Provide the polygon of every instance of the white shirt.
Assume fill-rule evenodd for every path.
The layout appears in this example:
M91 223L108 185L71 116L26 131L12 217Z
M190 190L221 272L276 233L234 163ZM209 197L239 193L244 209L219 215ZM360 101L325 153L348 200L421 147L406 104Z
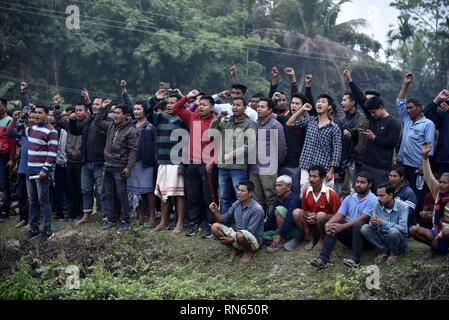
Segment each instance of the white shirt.
M217 114L224 111L228 113L228 117L229 117L233 114L232 109L232 105L228 103L224 103L226 104L215 104L213 110L214 113ZM249 118L252 121L256 123L258 119L258 115L256 111L251 108L252 107L247 106L245 112L245 113ZM218 95L214 95L212 96L215 101L218 100Z

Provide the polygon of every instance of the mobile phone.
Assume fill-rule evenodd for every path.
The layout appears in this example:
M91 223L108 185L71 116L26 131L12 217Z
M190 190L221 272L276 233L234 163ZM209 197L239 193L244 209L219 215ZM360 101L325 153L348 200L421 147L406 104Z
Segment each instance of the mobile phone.
M160 89L166 89L166 90L170 89L171 85L170 87L170 83L161 82L160 87Z
M445 100L444 100L440 102L440 104L445 103L448 105L449 105L449 99Z

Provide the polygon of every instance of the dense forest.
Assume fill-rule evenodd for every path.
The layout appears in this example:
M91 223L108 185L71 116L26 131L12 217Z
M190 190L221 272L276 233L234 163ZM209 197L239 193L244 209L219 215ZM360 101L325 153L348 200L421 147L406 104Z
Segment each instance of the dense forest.
M337 19L346 0L233 0L229 1L207 0L178 0L172 1L150 0L37 0L33 1L11 0L0 2L0 94L18 100L20 81L28 81L33 100L50 101L53 94L60 93L67 104L77 102L81 89L88 88L92 94L113 97L119 96L119 79L127 79L131 93L137 98L146 98L156 90L160 81L168 82L185 93L187 89L198 88L208 93L214 93L227 88L230 83L228 69L234 63L238 68L238 81L247 84L251 93L259 91L268 92L271 77L270 70L274 65L280 70L292 66L298 75L309 73L314 74L314 92L326 91L339 98L346 87L340 71L348 66L360 87L379 90L389 105L393 104L401 84L403 72L410 71L417 74L412 93L426 102L449 83L449 0L405 0L392 1L391 5L399 9L400 15L388 34L390 44L386 47L361 32L367 23L363 18L337 24ZM70 4L79 7L80 29L71 29L66 26L70 13L65 11ZM285 89L288 85L287 77L281 77L280 87ZM381 53L387 55L388 63L379 63Z

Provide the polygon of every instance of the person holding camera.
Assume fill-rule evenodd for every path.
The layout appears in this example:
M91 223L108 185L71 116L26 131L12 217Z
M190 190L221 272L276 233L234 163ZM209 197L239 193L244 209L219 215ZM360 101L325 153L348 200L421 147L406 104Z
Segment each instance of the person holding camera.
M116 218L114 214L114 199L117 198L120 205L121 213L123 216L118 229L118 233L122 234L128 229L130 216L130 208L127 193L127 180L136 162L137 154L137 137L136 130L130 121L127 121L129 113L128 107L124 104L118 104L114 110L113 118L113 122L107 122L103 119L106 113L106 108L110 105L112 101L108 99L103 101L99 114L95 118L95 125L100 129L107 132L106 144L104 149L105 165L105 169L103 179L105 196L107 204L106 213L107 219L98 231L108 231L115 227Z

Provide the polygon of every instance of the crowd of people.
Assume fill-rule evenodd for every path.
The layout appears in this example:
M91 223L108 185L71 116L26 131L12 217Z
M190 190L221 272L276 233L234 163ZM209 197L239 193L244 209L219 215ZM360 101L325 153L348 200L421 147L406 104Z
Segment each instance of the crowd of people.
M81 100L72 107L61 110L61 96L55 96L50 104L30 102L27 83L21 83L21 107L8 115L8 99L0 98L0 186L2 193L1 221L7 220L18 202L18 228L26 226L29 241L40 236L44 242L53 238L52 219L71 219L76 224L93 223L92 215L97 214L102 218L98 232L117 231L120 235L128 231L132 218L141 226L156 231L171 230L172 234L191 236L201 232L203 237L216 239L230 249L230 263L242 252L241 264L249 264L255 252L263 248L271 253L281 250L316 250L321 253L310 263L321 270L328 267L336 241L351 249L351 255L342 262L349 267L359 266L364 249L378 250L375 263L393 264L406 252L409 238L430 246L429 254L447 254L449 244L449 91L443 90L426 106L416 98L406 97L414 75L406 74L396 101L399 118L389 115L379 92L372 90L362 91L354 81L348 68L342 72L348 88L338 105L329 94L321 93L315 98L312 93L313 75L304 75L305 93L300 93L294 69L283 70L291 83L290 97L278 89L280 73L274 66L269 94L257 93L247 96L247 87L237 82L237 70L234 65L230 69L231 89L212 95L192 89L186 96L165 82L148 101L132 101L124 79L120 83L122 101L113 101L104 96L92 99L85 88L81 93Z

